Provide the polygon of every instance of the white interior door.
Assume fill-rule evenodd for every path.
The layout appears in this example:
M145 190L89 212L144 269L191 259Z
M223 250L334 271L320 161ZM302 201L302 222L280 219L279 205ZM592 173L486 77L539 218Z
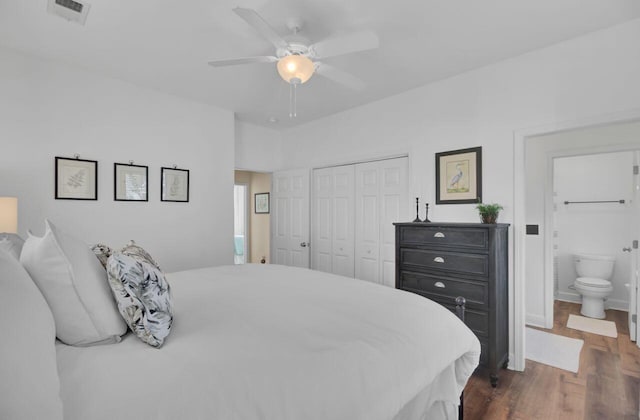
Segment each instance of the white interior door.
M354 176L355 170L354 165L346 165L333 168L333 241L332 245L333 253L333 273L349 277L354 277L355 272L354 253L354 206L355 196Z
M410 220L406 215L409 204L407 175L408 169L408 158L400 158L379 162L380 174L380 193L381 203L380 226L380 249L381 283L391 287L395 287L395 257L396 253L395 242L395 228L393 223L404 220Z
M355 278L375 282L379 282L379 269L380 215L380 179L379 162L370 162L356 165L355 177L356 181L355 254Z
M333 217L332 206L333 195L332 168L322 168L313 171L312 227L311 236L313 243L311 265L312 269L331 273L333 269L332 258L332 249L333 245L332 232Z
M272 218L272 261L277 264L309 268L309 171L305 169L277 172L273 174L272 183Z
M630 339L635 342L640 348L640 340L637 339L640 337L640 327L637 322L638 304L640 300L640 259L638 247L638 241L640 238L640 176L639 172L640 158L640 151L634 152L634 167L633 172L634 180L633 185L634 189L633 200L634 213L632 230L635 237L630 247L630 286L629 309L629 323Z
M355 254L355 278L381 283L393 287L395 286L395 231L393 223L407 218L407 210L409 205L407 185L408 158L398 158L360 164L357 164L355 173L356 183Z
M312 268L323 271L350 277L354 277L354 165L346 165L336 167L313 170L313 195L312 236L314 243L312 250Z

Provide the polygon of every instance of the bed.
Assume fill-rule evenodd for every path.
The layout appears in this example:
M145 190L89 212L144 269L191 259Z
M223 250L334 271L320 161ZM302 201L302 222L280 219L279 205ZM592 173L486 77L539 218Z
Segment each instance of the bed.
M30 397L22 409L35 401L47 403L36 388L47 386L45 376L56 374L49 387L58 391L59 400L49 402L66 420L131 419L333 419L365 420L456 419L460 392L477 365L480 352L478 339L456 316L438 304L414 294L363 281L305 269L273 265L248 265L215 267L167 274L173 299L174 321L171 332L161 348L150 347L129 331L119 343L79 347L56 341L52 352L43 347L53 336L21 331L5 318L12 304L7 294L7 277L18 277L0 254L0 267L3 271L0 299L0 325L7 340L29 340L29 349L36 348L42 355L17 355L2 347L0 356L15 360L0 367L5 378L0 380L0 414L8 412L2 408L25 396L16 396L16 375L29 386ZM32 314L34 325L37 312L24 297L19 308ZM22 371L37 368L37 379L29 379ZM29 418L11 415L2 418Z

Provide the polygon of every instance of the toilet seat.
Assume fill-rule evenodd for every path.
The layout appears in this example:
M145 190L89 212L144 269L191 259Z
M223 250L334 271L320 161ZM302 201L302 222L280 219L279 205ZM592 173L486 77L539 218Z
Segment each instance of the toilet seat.
M585 277L578 277L575 281L576 286L589 287L589 288L606 289L612 287L610 281L599 278Z

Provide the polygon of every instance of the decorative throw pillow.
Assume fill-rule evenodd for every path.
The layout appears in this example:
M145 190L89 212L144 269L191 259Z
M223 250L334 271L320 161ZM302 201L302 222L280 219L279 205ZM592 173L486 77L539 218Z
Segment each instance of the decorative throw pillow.
M57 365L55 343L55 324L51 311L44 298L26 271L15 258L4 251L0 251L0 335L2 339L0 346L0 419L44 419L63 420L63 405L59 395L60 387Z
M109 257L113 254L113 250L109 246L99 243L92 246L91 249L94 253L104 268L106 268L107 261Z
M40 238L30 234L23 248L20 260L42 293L50 307L55 320L57 337L66 344L81 346L120 342L120 336L126 333L126 326L119 314L108 284L106 273L87 244L63 232L47 220L45 234Z
M120 251L115 253L108 259L107 270L110 285L122 316L130 328L141 340L150 345L157 348L161 347L165 339L169 335L173 319L170 286L160 268L147 252L132 242Z
M9 233L0 233L0 250L6 252L17 260L19 260L22 249L25 241L19 236L15 234Z

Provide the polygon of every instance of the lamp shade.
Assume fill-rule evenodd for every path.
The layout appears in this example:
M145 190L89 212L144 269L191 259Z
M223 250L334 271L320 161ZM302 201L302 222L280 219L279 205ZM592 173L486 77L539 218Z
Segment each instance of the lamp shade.
M315 69L312 61L307 56L293 54L284 57L279 60L277 64L277 69L279 74L286 82L295 84L300 83L306 83L313 74Z
M17 198L13 197L0 197L0 232L13 233L17 233L18 211L18 202Z

